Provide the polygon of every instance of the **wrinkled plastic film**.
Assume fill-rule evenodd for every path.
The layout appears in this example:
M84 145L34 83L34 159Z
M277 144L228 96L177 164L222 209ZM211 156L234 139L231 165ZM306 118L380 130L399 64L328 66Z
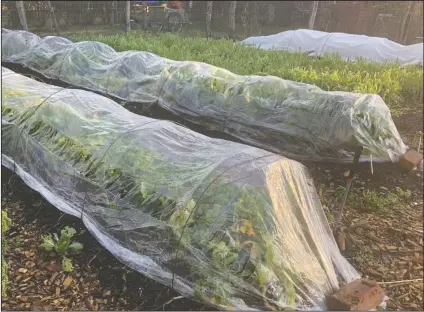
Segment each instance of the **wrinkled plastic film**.
M419 43L410 45L403 45L385 38L354 34L340 33L330 33L321 31L306 29L297 29L266 36L249 37L242 41L243 44L255 46L264 50L269 50L286 51L296 53L306 53L310 56L322 57L326 54L337 54L346 61L354 61L360 59L364 59L375 62L384 64L389 63L398 63L402 66L416 65L423 66L423 43Z
M63 211L80 217L94 235L105 247L126 264L158 282L171 286L185 296L195 298L224 309L268 309L272 307L325 308L325 296L337 289L340 283L353 281L359 275L341 255L333 238L317 194L305 168L299 163L253 147L206 137L169 122L152 119L133 114L109 99L87 91L60 88L44 84L2 68L2 164L11 169L15 166L17 172L26 183Z
M42 39L30 32L2 30L2 60L23 65L52 79L58 79L77 87L82 87L142 105L158 104L172 113L189 121L230 135L252 145L300 160L341 162L352 161L355 149L363 144L364 150L361 160L366 162L371 154L374 161L397 161L407 150L391 117L390 110L381 98L377 95L342 92L326 92L315 86L285 80L270 76L240 76L223 69L199 62L181 62L173 61L145 52L128 51L117 53L109 46L96 42L81 42L75 43L63 38L51 36Z

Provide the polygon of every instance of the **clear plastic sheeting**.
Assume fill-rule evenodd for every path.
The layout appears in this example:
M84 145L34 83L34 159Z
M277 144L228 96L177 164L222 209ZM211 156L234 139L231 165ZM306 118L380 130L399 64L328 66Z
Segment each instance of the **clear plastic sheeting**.
M341 255L332 235L317 193L305 167L299 163L263 150L223 140L209 138L168 121L155 120L131 113L112 100L88 91L62 88L45 84L2 68L2 164L20 175L24 181L62 211L80 217L96 238L121 261L149 277L173 288L185 296L204 301L223 309L247 309L264 310L280 308L325 309L325 296L338 289L341 283L347 283L359 277L355 270Z
M392 41L386 38L376 37L371 37L364 35L341 33L329 33L320 31L304 29L285 31L274 35L264 36L250 37L242 41L242 43L255 46L265 50L275 50L306 53L310 56L322 56L328 53L332 54L335 53L345 60L354 60L361 58L380 63L398 63L403 66L410 65L423 65L423 43L420 43L406 46Z
M273 76L240 76L223 69L199 62L180 62L168 60L150 53L132 51L117 53L109 46L96 42L82 42L74 43L61 37L46 37L42 39L33 34L22 31L4 31L2 38L2 61L21 64L50 78L61 80L74 86L86 88L142 105L158 104L174 114L191 122L237 138L248 144L255 146L299 160L342 162L351 161L355 149L361 144L364 148L361 161L369 160L371 155L374 161L397 161L407 150L391 117L389 108L378 95L323 91L316 86L284 80ZM19 53L16 47L23 47Z
M2 29L2 61L14 63L23 65L42 74L47 78L60 80L72 85L111 95L126 101L132 101L146 103L153 103L157 101L157 82L159 75L165 66L172 61L147 52L141 52L131 51L119 53L107 45L96 42L84 42L74 43L66 38L49 36L42 39L31 32Z

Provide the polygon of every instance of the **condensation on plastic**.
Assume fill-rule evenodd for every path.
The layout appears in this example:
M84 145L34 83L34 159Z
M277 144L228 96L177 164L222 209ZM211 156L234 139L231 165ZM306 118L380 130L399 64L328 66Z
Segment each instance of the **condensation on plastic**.
M260 149L223 140L210 138L168 121L157 120L133 114L112 100L92 92L51 86L2 68L2 164L17 173L31 187L39 192L60 210L81 218L91 232L103 245L125 264L159 282L172 287L183 295L201 300L223 309L260 310L276 307L306 309L325 309L325 296L338 289L340 285L360 277L340 253L333 237L318 196L306 168L300 163Z
M57 79L77 87L82 87L143 105L158 104L172 113L189 121L232 136L252 145L298 160L345 162L352 160L355 149L360 145L365 148L360 161L368 161L371 154L375 162L389 161L396 162L408 150L401 138L393 121L389 109L380 96L376 95L341 92L328 92L312 85L285 80L272 76L240 76L223 69L199 62L180 62L168 60L150 53L132 51L117 53L109 46L96 42L82 42L74 43L61 37L46 37L42 39L29 32L2 30L2 60L23 65L52 79Z
M379 63L398 63L403 66L412 65L423 65L423 43L419 43L405 46L385 38L354 34L340 33L330 33L321 31L306 29L297 29L266 36L249 37L241 42L245 44L254 46L264 50L275 50L299 53L308 53L309 56L322 56L326 54L337 54L346 61L353 61L360 58Z

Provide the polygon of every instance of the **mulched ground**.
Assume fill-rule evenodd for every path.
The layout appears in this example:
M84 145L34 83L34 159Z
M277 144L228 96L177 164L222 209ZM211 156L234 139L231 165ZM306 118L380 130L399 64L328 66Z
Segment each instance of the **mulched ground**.
M371 175L370 164L362 164L353 185L352 193L360 194L362 189L374 191L383 197L396 192L396 187L411 191L411 197L389 207L382 211L377 211L371 207L364 207L351 202L346 205L340 227L342 234L338 242L343 254L363 276L378 281L385 290L390 299L387 306L388 310L413 310L420 311L424 310L423 299L423 189L422 172L418 171L405 172L394 164L374 164L374 173ZM345 186L344 173L349 170L349 166L306 164L313 177L316 187L323 190L322 203L326 209L335 215L341 205L335 201L334 193L338 186ZM406 281L400 283L396 281Z
M168 288L124 267L89 234L78 219L63 214L49 204L37 193L29 188L17 177L2 166L2 209L7 211L15 224L8 233L9 248L6 258L10 263L9 299L2 301L2 309L7 310L210 310L213 308L185 299L171 300L179 295ZM362 275L380 282L390 299L388 305L388 310L423 310L423 188L422 171L405 172L392 164L375 164L371 175L370 164L360 165L352 192L360 195L363 190L372 190L381 196L386 197L395 192L397 187L411 192L411 196L380 210L355 203L348 203L340 227L343 234L337 237L343 254ZM57 258L49 255L38 247L41 243L41 235L61 230L66 225L73 226L78 232L77 240L84 244L84 252L74 260L74 273L62 274L54 263ZM339 186L345 186L344 174L350 167L343 165L306 163L317 188L322 194L322 202L327 213L333 215L337 211L336 190ZM422 130L422 115L415 112L394 120L408 144L415 146L414 138L416 131ZM152 111L148 114L156 115L165 113ZM137 107L127 106L131 110L136 111Z

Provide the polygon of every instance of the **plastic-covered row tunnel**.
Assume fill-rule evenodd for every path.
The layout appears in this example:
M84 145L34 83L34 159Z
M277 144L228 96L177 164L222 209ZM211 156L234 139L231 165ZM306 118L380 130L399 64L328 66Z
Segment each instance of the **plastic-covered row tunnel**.
M325 309L325 296L336 290L340 285L358 278L356 271L341 255L332 235L317 193L305 167L297 162L257 148L204 136L170 122L152 119L134 114L108 98L86 91L51 86L2 68L2 164L15 172L31 187L40 193L58 209L81 218L89 230L103 245L125 264L155 280L172 287L185 296L192 297L223 309L251 309L262 310L288 308L307 309Z
M363 146L364 150L361 160L388 161L396 162L407 150L391 117L389 109L379 95L342 92L326 92L315 86L286 80L271 76L240 76L221 68L198 62L176 62L147 52L135 51L117 52L107 45L97 42L82 42L74 43L67 39L53 36L42 38L28 32L2 29L2 61L22 65L49 78L63 81L75 87L85 88L141 105L157 104L183 119L232 136L247 144L262 148L298 160L341 162L352 161L354 150L359 146Z

